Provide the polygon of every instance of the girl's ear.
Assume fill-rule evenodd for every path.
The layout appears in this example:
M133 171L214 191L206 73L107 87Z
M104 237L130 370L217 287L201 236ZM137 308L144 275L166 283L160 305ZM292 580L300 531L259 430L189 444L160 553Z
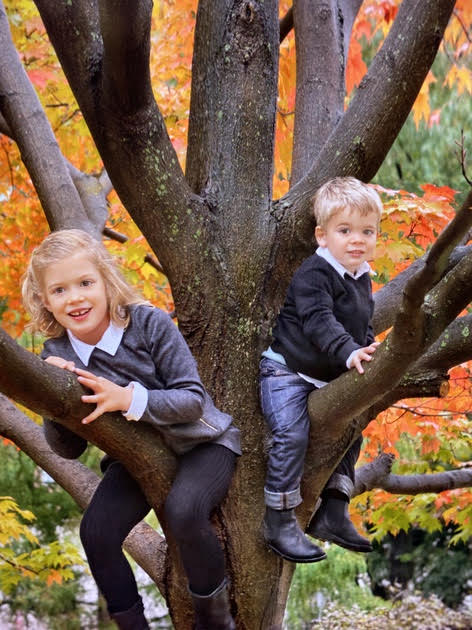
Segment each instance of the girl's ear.
M315 237L317 242L320 247L326 247L326 241L325 232L323 228L321 226L317 225L315 229Z
M39 294L39 299L43 306L50 312L52 312L52 311L47 300L43 294Z

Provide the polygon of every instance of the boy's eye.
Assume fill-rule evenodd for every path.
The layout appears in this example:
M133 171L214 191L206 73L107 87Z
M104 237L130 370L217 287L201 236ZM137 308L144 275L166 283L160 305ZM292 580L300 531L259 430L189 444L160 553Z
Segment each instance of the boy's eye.
M340 228L339 232L340 231L343 234L348 234L349 232L349 228L345 227L346 228Z
M365 232L364 233L369 236L373 235L374 234L374 230L372 229L367 229L363 231Z

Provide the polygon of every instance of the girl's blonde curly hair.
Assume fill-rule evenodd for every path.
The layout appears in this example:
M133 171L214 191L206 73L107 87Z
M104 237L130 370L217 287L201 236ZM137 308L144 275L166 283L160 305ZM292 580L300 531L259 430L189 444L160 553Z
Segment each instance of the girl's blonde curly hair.
M22 292L24 306L31 316L31 321L27 326L34 331L40 332L48 337L60 337L64 332L64 327L57 322L53 315L44 305L42 283L45 270L51 265L58 264L63 260L79 252L86 253L92 263L96 266L104 281L109 309L110 318L113 323L121 327L127 326L129 322L129 311L128 306L132 304L148 304L134 288L128 284L117 267L114 259L104 246L84 231L79 229L68 229L53 232L47 236L39 246L34 249L27 269L23 277Z

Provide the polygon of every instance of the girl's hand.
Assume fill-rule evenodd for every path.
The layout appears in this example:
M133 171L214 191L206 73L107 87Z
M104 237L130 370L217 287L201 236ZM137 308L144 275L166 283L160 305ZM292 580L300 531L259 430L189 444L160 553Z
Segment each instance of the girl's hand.
M103 377L99 377L87 371L77 368L73 371L78 375L78 381L84 386L92 390L94 395L84 395L80 398L83 402L97 404L96 409L89 415L82 420L82 424L88 424L106 412L119 411L128 411L132 400L132 387L122 387L114 383Z
M75 372L75 365L73 361L68 361L60 357L55 356L51 355L44 360L48 363L54 365L60 368Z
M359 349L351 355L349 363L349 369L355 367L360 374L364 374L364 370L362 366L362 361L372 361L372 355L380 344L380 342L374 342L368 346Z

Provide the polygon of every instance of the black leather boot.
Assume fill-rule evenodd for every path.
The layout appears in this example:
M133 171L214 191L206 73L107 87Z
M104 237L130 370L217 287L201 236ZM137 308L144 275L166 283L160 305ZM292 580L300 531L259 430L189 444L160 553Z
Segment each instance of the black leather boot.
M149 626L144 615L144 610L141 597L132 607L125 611L111 614L110 616L120 630L149 630Z
M369 552L373 550L372 546L369 540L360 535L355 528L350 518L348 510L349 501L349 497L340 493L336 494L332 491L328 491L322 495L321 505L313 516L307 528L306 533L319 540L331 542L349 550L359 552Z
M319 547L308 540L299 526L295 513L293 509L285 510L276 510L267 506L263 523L264 537L269 547L277 554L283 558L290 561L300 563L305 563L321 561L326 558L325 552Z
M195 614L195 621L194 630L235 630L236 626L230 610L230 603L228 589L228 583L226 579L211 594L204 596L195 594L191 592Z

